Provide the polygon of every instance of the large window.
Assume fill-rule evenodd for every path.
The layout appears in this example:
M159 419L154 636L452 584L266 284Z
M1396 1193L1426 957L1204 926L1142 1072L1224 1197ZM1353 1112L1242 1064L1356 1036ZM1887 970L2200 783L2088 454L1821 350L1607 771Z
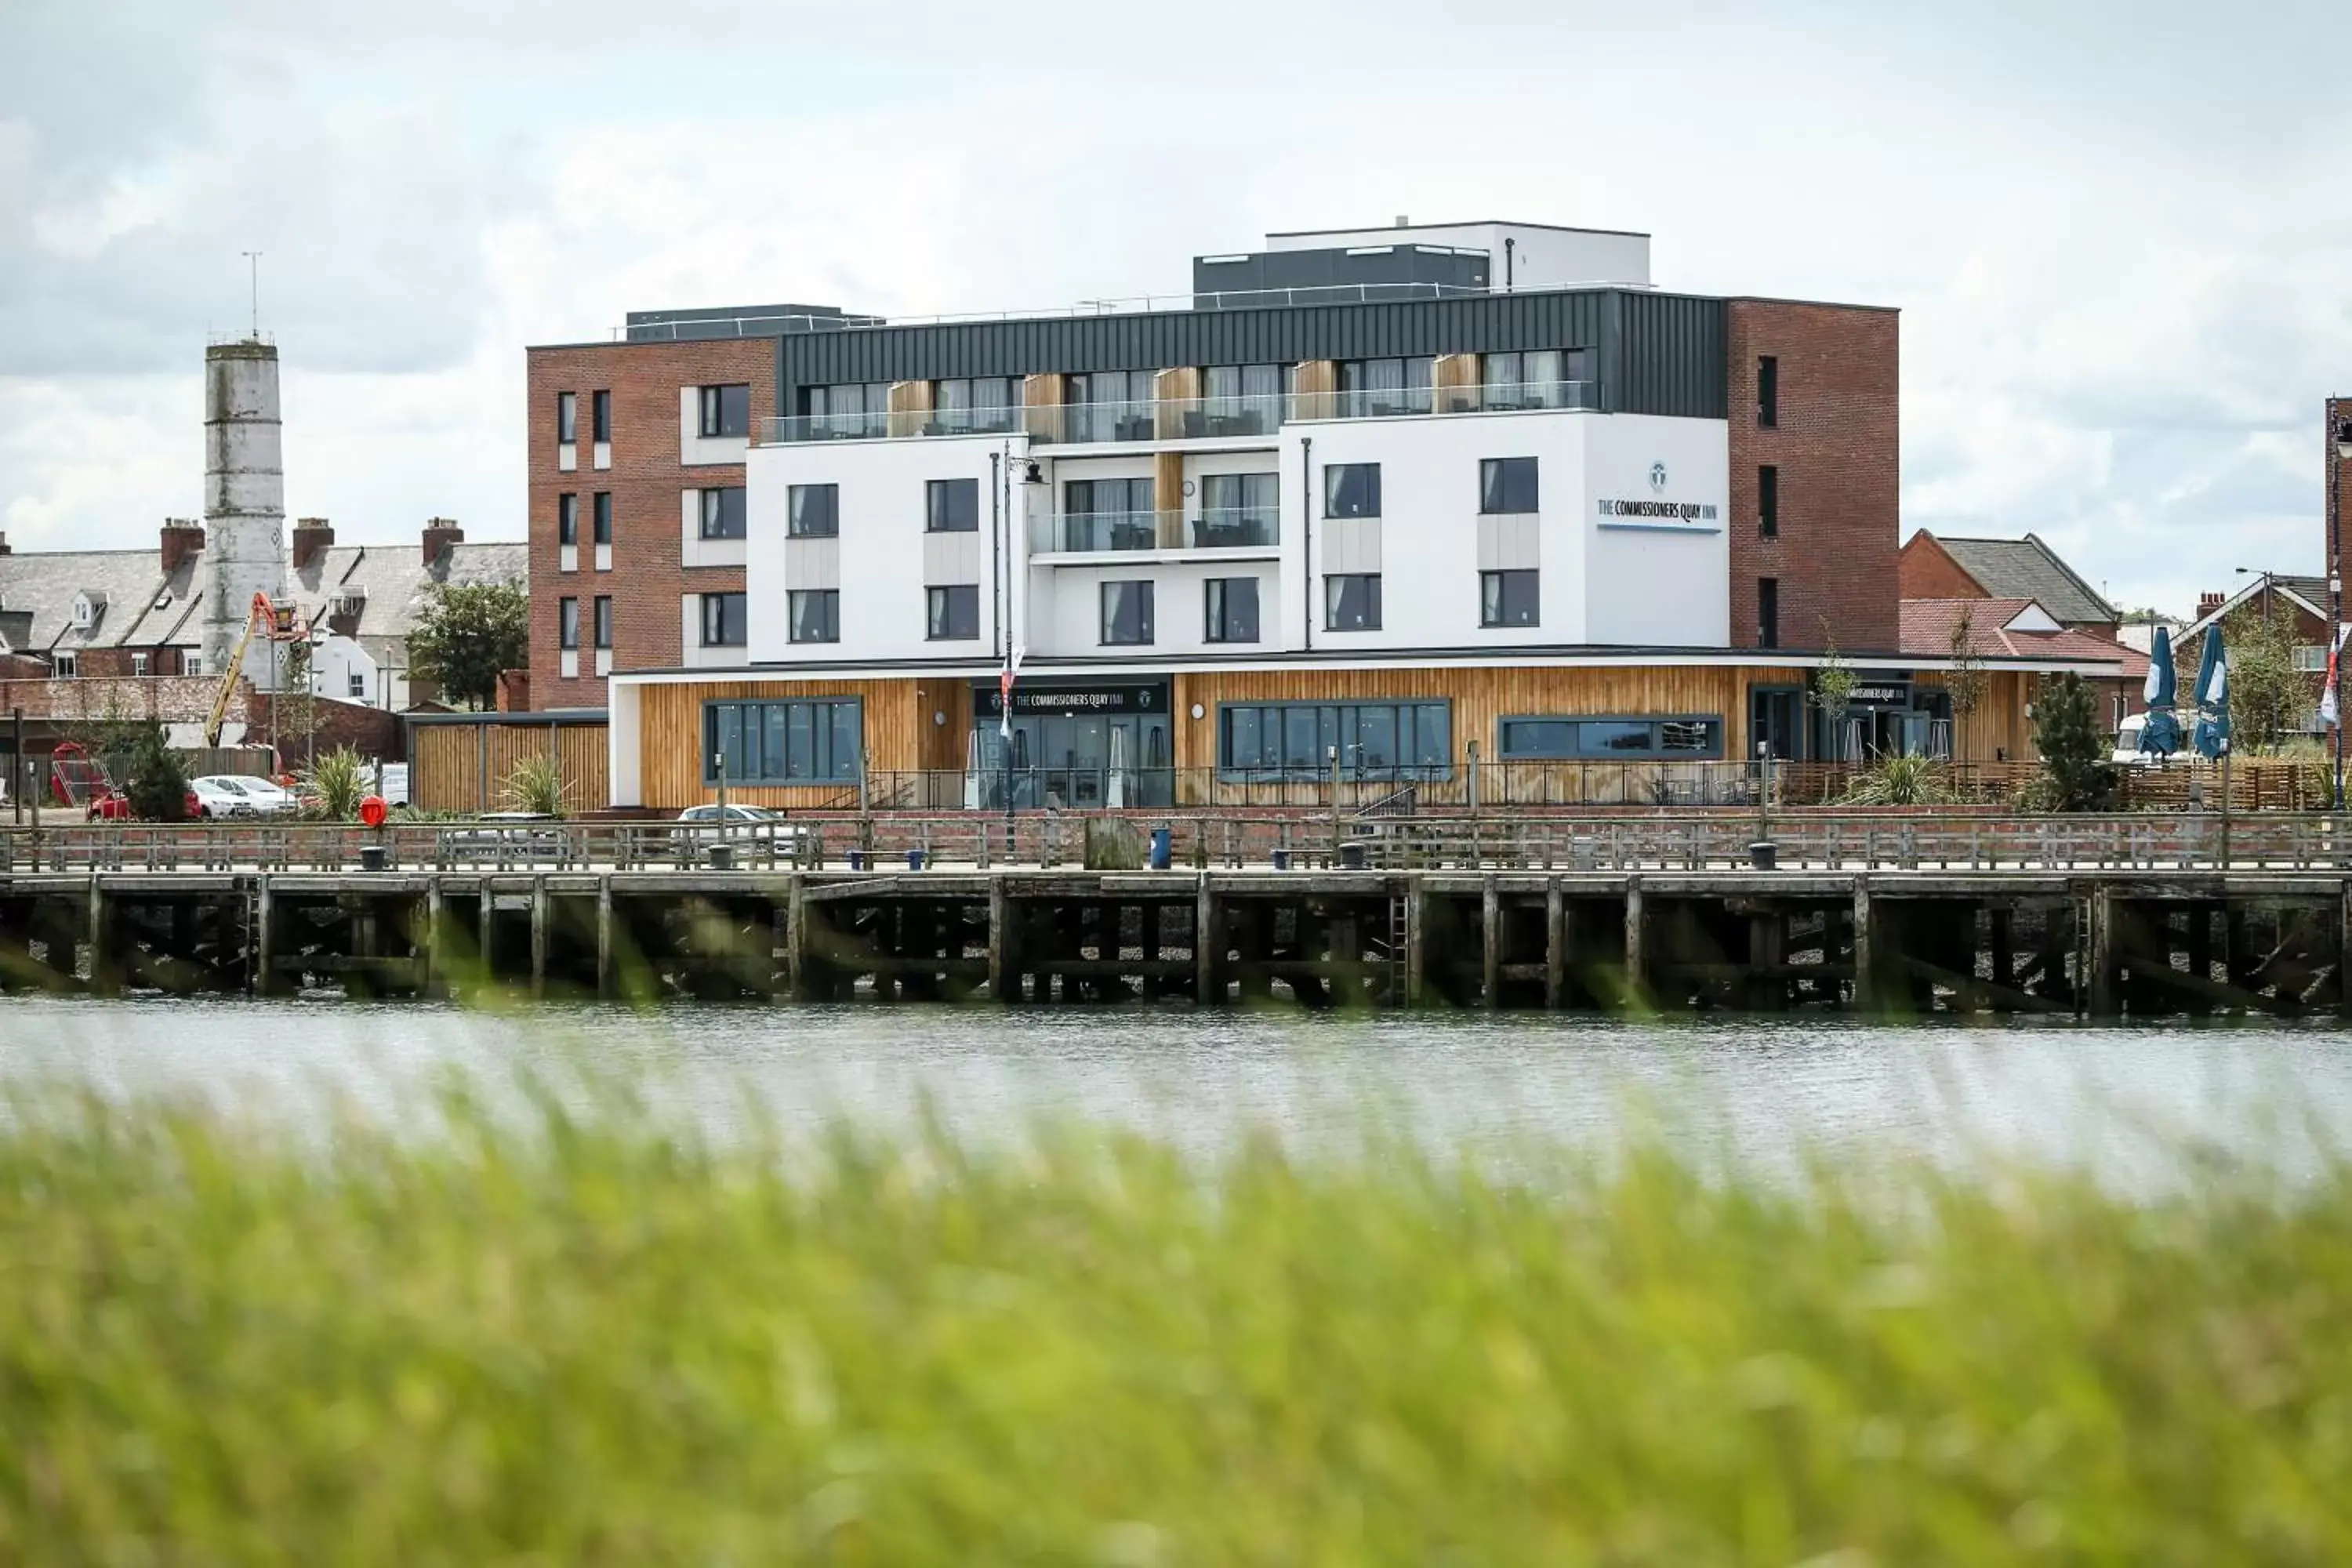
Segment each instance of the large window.
M927 637L930 640L975 640L980 637L977 584L933 586L927 589Z
M1184 424L1186 436L1272 435L1281 423L1282 398L1290 367L1277 364L1210 365L1202 370L1202 405L1198 415L1188 415Z
M598 390L592 394L592 421L593 439L598 443L609 443L611 439L611 391Z
M703 489L699 493L700 513L700 537L705 540L741 540L747 536L746 489L740 487Z
M1149 580L1105 582L1100 586L1101 643L1106 646L1141 646L1154 643L1154 584Z
M1014 430L1020 400L1018 379L1006 377L946 378L934 383L933 408L929 434L996 433Z
M1157 544L1154 481L1148 478L1068 480L1065 486L1064 550L1076 552L1150 549Z
M831 538L838 534L838 486L834 483L788 486L788 537Z
M702 647L741 647L747 643L747 598L743 591L701 594Z
M1482 459L1480 466L1480 512L1486 514L1530 514L1538 511L1538 459L1531 457Z
M559 545L576 548L578 542L578 508L576 493L563 493L559 496L558 521Z
M1534 626L1539 623L1539 573L1534 568L1481 572L1480 578L1481 626Z
M613 542L614 517L613 498L611 492L596 492L593 496L593 542L598 545L609 545Z
M862 755L862 709L858 699L705 703L704 782L716 783L722 763L729 784L853 783L857 777Z
M1259 584L1255 577L1209 579L1205 585L1205 614L1204 640L1213 643L1255 643L1260 639Z
M576 442L576 425L577 397L575 393L564 392L556 395L555 406L556 435L559 444L570 445Z
M1579 406L1583 400L1581 384L1591 380L1590 350L1549 350L1488 353L1482 356L1478 405L1487 410L1517 410Z
M1431 356L1341 361L1336 365L1339 412L1343 418L1431 413L1434 359Z
M932 533L978 531L977 479L966 479L927 480L927 506L926 531Z
M559 647L566 651L576 650L579 646L580 621L578 600L569 596L559 599Z
M1279 541L1279 475L1275 472L1204 475L1201 480L1202 508L1192 543L1201 548L1265 546Z
M888 384L877 383L808 386L802 392L803 412L807 416L810 438L879 437L887 431Z
M1378 463L1327 464L1323 469L1325 501L1324 514L1327 518L1375 517L1381 515L1381 468Z
M703 385L699 390L699 435L704 437L740 437L749 435L750 388L748 384Z
M1718 760L1723 754L1723 723L1719 715L1668 716L1505 718L1499 724L1500 755L1507 760Z
M1218 765L1226 773L1271 774L1290 778L1327 778L1334 754L1346 776L1444 776L1452 761L1450 704L1444 701L1412 702L1224 704L1219 710Z
M1380 629L1381 623L1381 578L1377 573L1327 575L1327 630L1351 631Z
M1073 441L1148 440L1155 435L1154 371L1100 371L1067 376L1067 395L1070 405L1068 438Z
M839 641L839 594L837 590L793 590L788 592L789 639L794 643L831 643Z
M599 595L593 598L593 647L599 650L610 650L613 647L613 598L608 595Z

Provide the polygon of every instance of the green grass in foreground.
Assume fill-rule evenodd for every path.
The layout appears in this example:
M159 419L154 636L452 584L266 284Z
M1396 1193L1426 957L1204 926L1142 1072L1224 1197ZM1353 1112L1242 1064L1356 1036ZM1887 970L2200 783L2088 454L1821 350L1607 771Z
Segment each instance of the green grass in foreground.
M2352 1562L2352 1171L2289 1195L2220 1176L2198 1197L2130 1207L2054 1174L1955 1184L1919 1171L1822 1169L1810 1184L1708 1181L1662 1154L1598 1170L1564 1155L1511 1184L1393 1149L1305 1163L1252 1145L1209 1167L1136 1141L1074 1134L1026 1154L844 1140L820 1153L681 1146L624 1114L499 1132L459 1109L453 1138L400 1144L352 1132L324 1156L173 1113L49 1107L0 1144L0 1562L66 1563L1673 1563Z

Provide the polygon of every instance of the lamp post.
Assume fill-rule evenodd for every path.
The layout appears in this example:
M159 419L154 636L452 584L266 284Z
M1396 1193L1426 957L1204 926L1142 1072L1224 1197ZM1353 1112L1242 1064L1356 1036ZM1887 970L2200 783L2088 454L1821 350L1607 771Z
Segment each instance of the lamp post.
M2352 417L2346 417L2343 404L2331 398L2329 408L2333 437L2328 485L2329 567L2329 659L2331 668L2337 670L2337 721L2333 729L2332 753L2332 807L2338 815L2344 811L2344 741L2339 654L2342 638L2342 477L2344 466L2352 460Z

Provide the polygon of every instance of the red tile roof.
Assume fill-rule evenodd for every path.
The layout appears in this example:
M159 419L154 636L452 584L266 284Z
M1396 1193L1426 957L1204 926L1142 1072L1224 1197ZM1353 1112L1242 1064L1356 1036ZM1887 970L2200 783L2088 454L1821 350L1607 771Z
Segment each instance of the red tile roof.
M2125 679L2144 679L2149 663L2147 655L2111 640L2074 629L2045 633L2005 630L2006 625L2036 604L2028 598L1911 599L1900 604L1900 652L1916 657L1940 658L1951 655L1954 632L1964 614L1969 618L1969 648L1977 657L1997 658L2032 658L2118 661Z

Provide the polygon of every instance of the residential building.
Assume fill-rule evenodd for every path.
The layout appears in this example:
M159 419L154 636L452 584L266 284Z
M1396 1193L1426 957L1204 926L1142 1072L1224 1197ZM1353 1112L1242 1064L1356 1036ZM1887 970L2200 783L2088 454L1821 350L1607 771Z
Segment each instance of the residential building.
M2118 635L2122 615L2067 564L2041 537L2030 531L2021 539L1941 537L1922 529L1905 542L1900 560L1900 593L1905 601L1965 598L2021 599L2032 601L2065 627L2112 640Z
M2270 573L2249 573L2233 593L2210 591L2200 594L2197 616L2173 637L2176 649L2196 650L2208 628L2242 611L2272 620L2284 618L2292 627L2296 666L2309 679L2310 706L2297 727L2302 732L2318 733L2326 730L2317 711L2325 685L2329 625L2327 583L2325 577Z
M1956 728L1969 732L1953 737L1952 753L1991 761L2022 760L2032 755L2030 714L2045 670L2069 666L2090 677L2110 728L2119 728L2123 718L2141 708L2148 656L2091 630L2071 627L2033 599L1971 596L1902 601L1902 650L1912 658L1958 663L1964 658L1983 673L1982 690L1974 713L1951 715ZM1880 727L1854 737L1849 752L1888 749L1882 716L1866 715L1860 722ZM1916 735L1905 750L1942 749L1919 745Z
M1838 750L1806 694L1826 662L1863 671L1873 747L1932 745L1947 709L1937 658L1906 651L1898 604L1898 315L1884 308L1667 292L1650 284L1647 237L1495 224L1281 237L1251 256L1195 258L1193 294L1174 307L906 323L789 311L686 312L728 334L688 342L631 342L532 352L533 692L544 707L608 702L614 803L667 808L700 799L724 777L748 799L811 805L876 772L922 771L922 805L1207 803L1261 782L1457 783L1468 764L1813 757ZM615 544L616 646L581 657L585 598L542 584L599 582L565 497L594 492L601 471L625 516L677 517L677 543ZM2116 658L2039 646L1990 658L2014 668L2114 675ZM577 410L600 389L614 409L610 470L582 455ZM1019 659L1008 719L999 677ZM706 493L740 487L737 515Z

